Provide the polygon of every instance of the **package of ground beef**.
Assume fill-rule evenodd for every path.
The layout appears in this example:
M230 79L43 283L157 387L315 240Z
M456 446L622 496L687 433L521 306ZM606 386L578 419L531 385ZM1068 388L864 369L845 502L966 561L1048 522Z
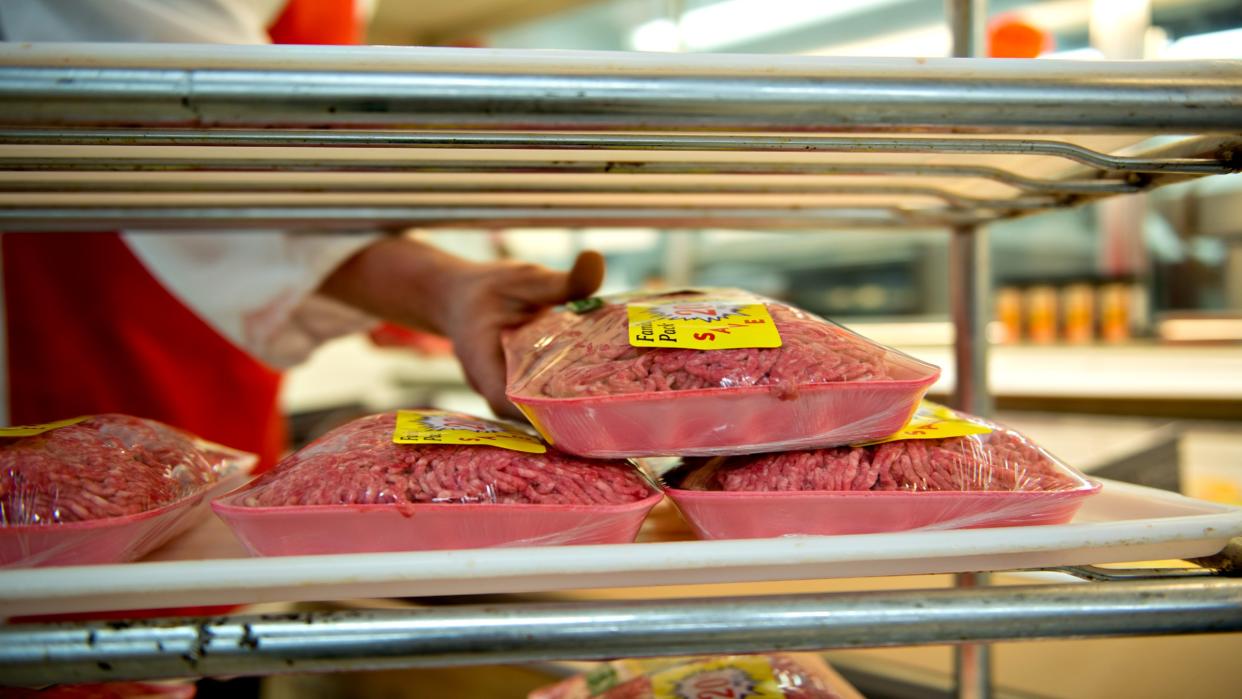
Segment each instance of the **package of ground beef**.
M708 699L730 697L753 697L797 699L862 699L861 695L818 656L810 653L784 653L761 655L734 655L713 657L630 659L612 661L557 683L531 692L527 699Z
M507 394L551 444L571 453L600 458L667 455L721 455L831 446L884 436L900 429L939 374L938 368L866 339L842 327L794 307L735 289L706 289L600 298L552 309L506 335Z
M1061 523L1069 521L1085 499L1100 487L1017 432L991 422L926 402L900 432L883 439L851 446L755 455L690 459L664 476L668 493L701 538L749 538L807 534L843 534L909 530L990 527Z
M213 496L236 486L254 464L254 456L204 441L156 421L116 414L104 414L39 425L0 428L0 566L26 566L124 562L146 554L197 520L206 510L201 506Z
M290 456L251 483L212 504L254 555L286 555L632 542L646 514L663 496L628 462L585 459L560 452L516 425L440 410L402 410L360 418L333 430Z

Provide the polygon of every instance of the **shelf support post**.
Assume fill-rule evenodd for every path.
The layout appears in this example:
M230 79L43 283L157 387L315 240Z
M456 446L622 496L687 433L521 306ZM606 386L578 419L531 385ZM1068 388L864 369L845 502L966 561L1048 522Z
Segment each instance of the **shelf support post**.
M987 333L990 274L986 231L978 226L962 226L951 229L950 254L950 301L954 327L954 354L956 374L954 402L956 407L979 415L989 415L992 407L987 385ZM987 54L983 28L986 15L986 0L946 0L946 16L952 38L952 56L966 58ZM984 644L960 644L954 651L956 696L960 699L989 699L991 695L991 648ZM986 573L956 575L955 586L965 589L987 584Z

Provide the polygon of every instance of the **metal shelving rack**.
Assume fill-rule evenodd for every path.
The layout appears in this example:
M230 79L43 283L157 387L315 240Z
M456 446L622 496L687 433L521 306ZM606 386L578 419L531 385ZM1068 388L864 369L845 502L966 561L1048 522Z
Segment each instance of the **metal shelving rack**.
M1082 64L1068 62L637 55L367 48L15 45L0 47L0 227L10 230L186 229L232 227L344 230L397 225L499 227L520 225L786 228L948 228L952 233L951 306L956 327L957 405L977 413L989 412L984 331L988 293L987 223L1208 175L1236 172L1242 163L1242 63L1225 61ZM146 622L0 629L0 678L28 682L396 667L646 655L1242 630L1242 581L1231 579L1242 557L1234 546L1197 570L1159 573L1072 571L1107 583L975 589L976 576L962 576L957 590L592 605L562 604ZM963 645L958 662L960 696L989 695L986 646ZM949 2L956 56L972 55L980 15L974 1Z

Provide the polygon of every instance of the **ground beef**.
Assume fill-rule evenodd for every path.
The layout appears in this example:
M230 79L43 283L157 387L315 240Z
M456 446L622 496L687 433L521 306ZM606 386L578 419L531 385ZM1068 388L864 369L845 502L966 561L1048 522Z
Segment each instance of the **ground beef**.
M469 502L548 504L624 504L642 499L651 494L645 480L628 464L572 457L550 448L546 454L534 454L487 446L393 444L395 412L363 417L338 428L290 456L258 480L241 502L247 506Z
M655 699L652 675L713 659L699 659L651 659L638 662L648 667L645 674L631 676L626 660L611 664L612 671L573 677L551 686L533 691L527 699ZM810 654L771 654L763 657L770 666L782 697L786 699L840 699L840 694L834 691L827 666L817 657ZM712 692L713 684L693 696L739 696L727 686ZM604 685L603 689L592 691L598 685ZM692 696L678 692L677 696ZM726 656L733 659L741 656Z
M1041 491L1070 489L1081 483L1068 470L1054 461L1049 455L1017 433L1000 427L989 434L933 440L905 440L864 447L847 447L689 461L672 476L681 488L697 490L754 491L859 491L863 490L950 491Z
M71 522L135 514L166 505L194 493L217 480L222 457L200 447L190 435L155 421L115 414L106 414L30 437L0 440L0 522L7 525Z
M511 394L562 398L712 388L767 386L786 399L795 396L800 385L836 382L890 379L886 349L821 318L792 307L769 301L766 305L781 335L782 347L709 350L632 347L627 338L628 320L624 302L608 303L599 309L580 315L566 310L551 310L507 337L506 347L510 373L509 389ZM652 301L676 298L655 295L632 300Z

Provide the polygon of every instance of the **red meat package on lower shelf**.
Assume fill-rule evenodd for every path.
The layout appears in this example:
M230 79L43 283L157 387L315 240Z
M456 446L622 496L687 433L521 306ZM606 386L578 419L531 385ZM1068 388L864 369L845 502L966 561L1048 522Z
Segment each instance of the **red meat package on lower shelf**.
M884 439L851 446L743 456L689 459L665 477L669 495L702 538L749 538L804 534L849 534L929 528L942 529L1061 523L1070 520L1085 499L1100 487L1017 432L1000 425L925 401L904 429Z
M883 436L902 426L940 370L792 306L735 289L707 289L598 298L551 310L505 336L509 397L551 443L568 452L595 457L732 454L830 446Z
M403 410L360 418L331 431L290 456L249 485L213 503L213 507L255 555L349 553L512 546L632 542L645 515L662 497L632 464L586 459L561 453L513 425L440 410Z
M0 565L19 566L124 562L142 556L180 532L204 511L196 506L231 486L253 466L254 456L215 445L156 421L116 414L105 414L38 425L0 428Z
M862 699L860 694L816 655L807 653L783 653L764 655L732 655L715 657L628 659L602 664L587 672L530 692L528 699L707 699L721 697L755 697L795 699Z

